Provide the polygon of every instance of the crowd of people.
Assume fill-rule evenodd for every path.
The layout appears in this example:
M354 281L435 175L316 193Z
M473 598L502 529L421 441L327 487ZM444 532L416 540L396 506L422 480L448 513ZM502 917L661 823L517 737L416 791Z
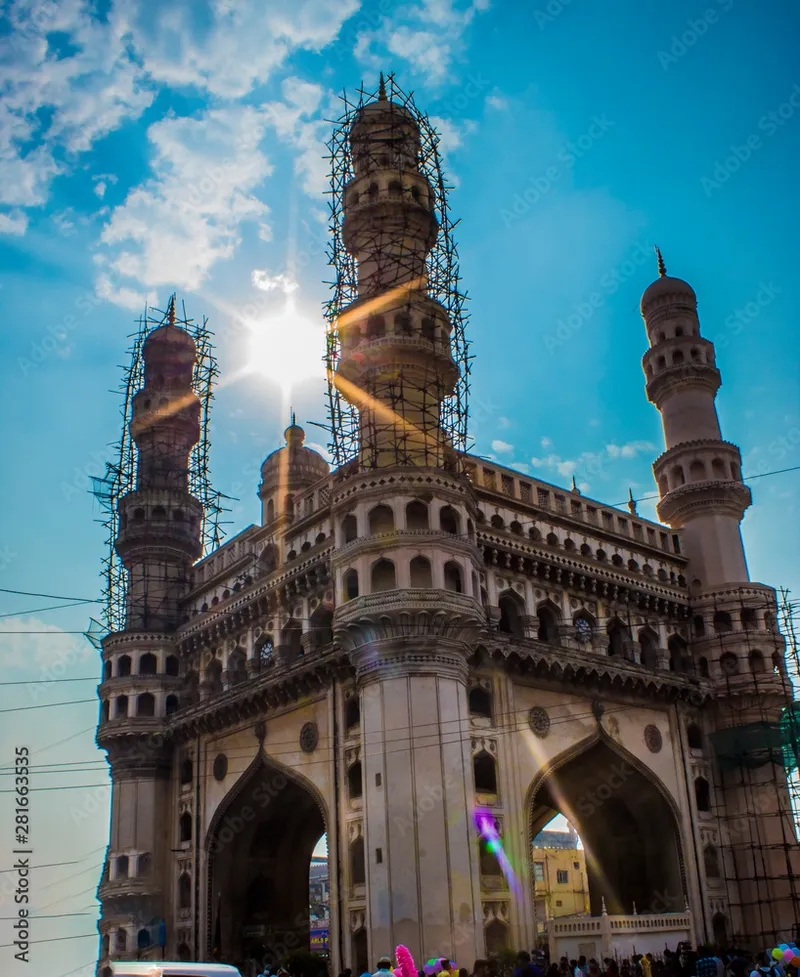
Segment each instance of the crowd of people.
M584 955L575 960L563 955L558 962L548 960L546 951L519 952L513 964L493 959L477 959L471 968L457 968L452 961L442 957L431 975L430 968L419 971L418 977L789 977L790 968L766 952L755 954L737 950L722 952L710 946L702 946L695 951L687 944L681 944L674 951L667 948L660 954L635 954L623 958L587 959ZM379 959L375 972L367 971L356 977L393 977L392 959L385 955ZM297 977L282 967L264 970L258 977ZM351 969L345 969L338 977L354 977Z

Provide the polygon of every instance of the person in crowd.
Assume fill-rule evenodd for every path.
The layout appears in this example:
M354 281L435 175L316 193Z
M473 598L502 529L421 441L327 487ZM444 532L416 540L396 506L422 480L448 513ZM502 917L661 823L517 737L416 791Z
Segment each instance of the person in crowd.
M370 977L391 977L391 959L387 956L382 956L377 963L377 968L375 974Z
M450 972L451 962L445 958L440 958L438 966L439 968L438 973L439 977L450 977Z
M583 972L579 964L578 960L574 959L570 959L570 969L571 977L583 977Z
M605 973L606 977L619 977L619 969L616 960L612 958L606 958L604 961Z
M622 961L620 968L620 977L634 977L633 970L630 959L625 957Z
M559 967L559 971L560 977L570 977L571 974L570 963L566 955L565 955L560 958Z
M750 977L775 977L776 969L773 963L766 952L759 952L756 957L755 966L751 973Z
M473 968L472 977L489 977L489 965L487 960L483 959L477 959L474 961Z
M559 965L555 963L551 963L546 973L546 977L561 977L561 973Z

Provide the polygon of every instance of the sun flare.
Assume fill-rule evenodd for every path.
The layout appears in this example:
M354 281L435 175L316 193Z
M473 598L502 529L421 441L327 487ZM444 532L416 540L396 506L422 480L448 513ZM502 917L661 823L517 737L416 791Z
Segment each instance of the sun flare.
M322 320L314 321L298 310L290 295L283 309L261 315L258 319L246 322L249 330L248 365L249 371L258 373L277 384L285 396L289 395L295 387L308 380L324 376L325 329Z

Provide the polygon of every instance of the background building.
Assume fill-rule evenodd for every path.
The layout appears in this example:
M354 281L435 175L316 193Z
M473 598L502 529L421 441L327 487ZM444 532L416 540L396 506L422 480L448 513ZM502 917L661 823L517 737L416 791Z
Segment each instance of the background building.
M150 953L149 921L163 918L169 957L275 960L310 941L309 878L314 848L326 833L329 854L331 966L362 971L379 955L404 942L418 960L441 954L469 963L490 948L533 946L536 890L529 854L541 829L560 811L575 825L585 848L591 914L669 916L671 931L762 948L785 936L797 920L800 867L782 750L791 697L773 588L749 581L738 525L751 496L741 477L739 450L721 437L714 401L720 381L712 344L701 336L694 291L663 268L643 297L646 394L662 414L666 449L654 463L663 525L639 517L635 503L619 508L491 463L466 452L467 355L455 249L435 137L415 105L392 83L347 109L332 139L332 259L337 270L328 347L333 471L294 421L260 470L260 520L201 557L214 506L204 477L209 382L212 377L204 331L174 313L144 324L134 348L120 461L110 477L109 635L103 640L98 742L108 753L113 785L110 839L100 892L101 974L111 958ZM475 807L483 808L517 873L512 878L475 831Z
M588 879L584 850L578 847L578 835L570 824L565 832L546 828L534 839L531 854L536 932L537 940L547 935L547 925L550 919L589 913L590 908Z

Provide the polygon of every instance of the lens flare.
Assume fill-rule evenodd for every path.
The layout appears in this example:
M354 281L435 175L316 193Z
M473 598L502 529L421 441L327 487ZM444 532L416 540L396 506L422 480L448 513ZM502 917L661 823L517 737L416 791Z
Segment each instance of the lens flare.
M481 840L489 851L493 853L496 858L510 889L515 895L519 895L520 889L518 881L504 849L495 825L495 819L490 810L478 808L474 813L474 820Z

